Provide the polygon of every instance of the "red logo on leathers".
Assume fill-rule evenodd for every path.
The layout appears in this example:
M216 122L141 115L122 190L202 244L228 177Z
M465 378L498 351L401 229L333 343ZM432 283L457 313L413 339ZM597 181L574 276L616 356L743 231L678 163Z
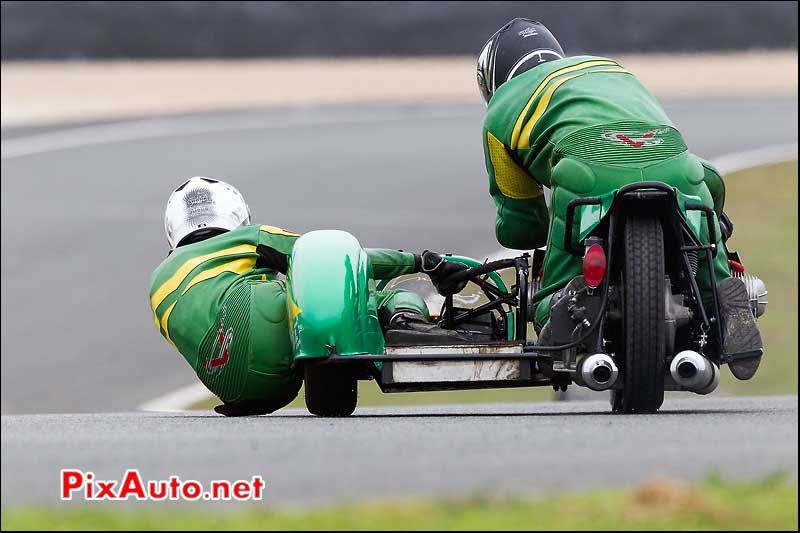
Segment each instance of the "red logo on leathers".
M219 350L217 356L208 362L208 369L213 370L225 365L228 362L230 349L233 341L234 333L232 327L229 327L226 331L224 328L224 322L226 315L226 306L223 306L222 311L222 315L218 324L218 328L217 337Z
M664 129L655 129L644 132L632 130L604 130L602 136L605 139L614 142L618 142L634 148L638 148L663 144L663 139L656 137L665 131Z

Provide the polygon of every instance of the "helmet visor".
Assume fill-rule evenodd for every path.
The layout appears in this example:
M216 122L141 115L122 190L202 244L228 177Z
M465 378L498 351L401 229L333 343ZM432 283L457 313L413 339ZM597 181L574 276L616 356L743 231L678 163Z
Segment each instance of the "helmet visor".
M477 81L480 93L487 106L492 96L494 87L492 67L494 49L493 45L496 37L496 33L486 43L483 47L479 55L477 65Z

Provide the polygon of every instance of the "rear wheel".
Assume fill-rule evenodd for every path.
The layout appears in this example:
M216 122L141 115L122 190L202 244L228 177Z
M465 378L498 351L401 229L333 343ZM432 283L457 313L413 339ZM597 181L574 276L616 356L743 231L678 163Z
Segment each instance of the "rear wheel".
M346 367L333 364L321 364L315 361L307 361L304 366L305 403L309 412L315 415L323 417L345 417L353 413L357 404L357 379Z
M623 329L625 340L624 390L615 403L625 413L653 413L662 405L664 396L665 360L665 321L664 313L665 269L663 232L659 219L642 214L635 214L627 218L624 234L625 245L624 254L625 258L623 275L624 298Z

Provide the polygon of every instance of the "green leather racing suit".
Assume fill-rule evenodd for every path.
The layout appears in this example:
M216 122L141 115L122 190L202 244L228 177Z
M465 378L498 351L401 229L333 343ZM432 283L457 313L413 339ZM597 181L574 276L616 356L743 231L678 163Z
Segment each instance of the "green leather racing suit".
M547 246L540 289L533 299L537 305L534 322L538 331L548 319L550 297L581 272L581 260L563 250L566 206L573 198L602 195L629 183L640 181L660 181L675 187L685 194L695 196L721 216L725 193L723 181L712 165L689 152L683 139L655 98L633 75L613 60L591 56L579 56L543 63L501 85L490 100L484 122L483 139L486 165L490 180L490 193L496 205L496 238L502 246L515 249L529 249ZM730 276L726 253L718 253L714 263L717 282ZM697 281L706 298L710 293L710 280L701 258ZM717 221L717 247L724 250Z
M288 321L285 284L277 275L287 271L288 260L298 235L272 226L248 225L196 243L177 247L152 274L150 298L155 325L166 340L180 352L206 387L226 404L258 402L271 406L271 411L284 406L296 397L302 382L302 371L294 362ZM420 271L415 254L383 249L367 249L376 280ZM429 318L426 304L417 294L406 291L379 291L377 295L378 311L391 314L397 309L411 309Z

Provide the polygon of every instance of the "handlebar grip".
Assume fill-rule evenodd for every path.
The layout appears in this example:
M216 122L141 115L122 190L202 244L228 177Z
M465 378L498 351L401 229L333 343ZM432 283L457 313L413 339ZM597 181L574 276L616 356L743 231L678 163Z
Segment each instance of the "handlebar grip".
M514 267L516 263L516 259L503 259L485 263L476 267L472 267L454 274L446 278L448 282L457 283L494 271L506 268Z

